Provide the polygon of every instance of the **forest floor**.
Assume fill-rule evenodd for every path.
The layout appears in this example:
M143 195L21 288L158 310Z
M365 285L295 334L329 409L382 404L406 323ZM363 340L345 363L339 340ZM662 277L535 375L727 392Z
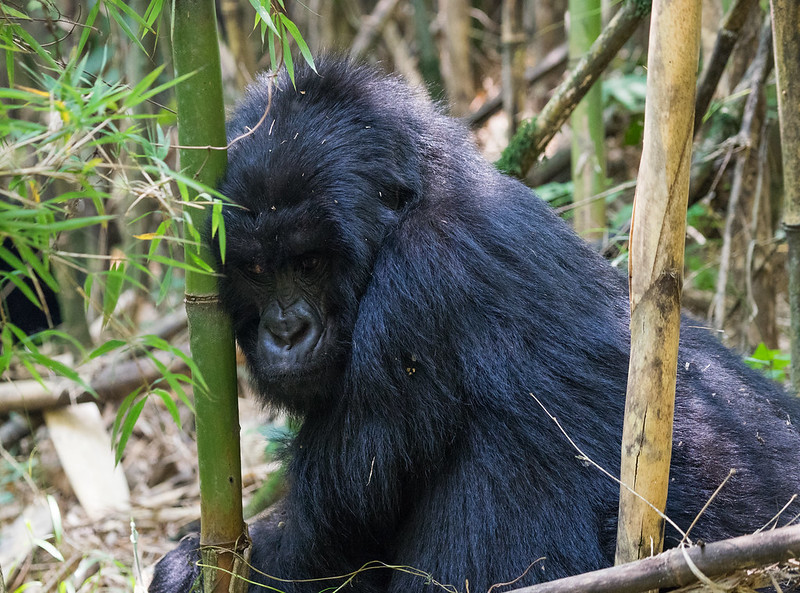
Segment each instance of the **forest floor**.
M73 426L68 438L50 438L55 416L45 413L45 420L36 420L32 431L0 451L0 564L9 583L8 592L145 592L157 560L176 545L176 540L199 527L200 508L196 450L191 427L192 413L184 407L181 411L183 429L178 428L158 398L150 397L140 416L115 473L109 437L105 446L95 446L95 454L86 455L85 441L94 430L85 426ZM250 397L240 398L240 414L242 421L243 481L245 501L277 466L265 461L262 424L268 419ZM99 404L100 415L89 413L89 419L96 415L107 435L111 434L118 404ZM86 406L98 408L95 403L73 405L84 412Z

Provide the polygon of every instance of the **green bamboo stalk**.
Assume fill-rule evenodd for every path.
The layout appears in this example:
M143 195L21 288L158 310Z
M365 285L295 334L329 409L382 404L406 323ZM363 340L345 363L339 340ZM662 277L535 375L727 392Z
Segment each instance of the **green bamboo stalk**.
M800 6L796 0L770 0L774 36L775 68L777 76L777 90L783 162L784 189L785 193L783 218L786 231L789 254L788 258L791 348L791 377L795 392L800 393L800 156L800 112L797 107L800 102L800 68L797 57L800 52L800 31L798 27L800 16Z
M570 117L572 136L571 146L572 150L571 167L572 179L574 184L573 201L577 206L574 212L574 227L579 234L589 241L602 241L606 224L605 200L592 198L605 190L605 139L602 98L602 82L598 79L575 108ZM600 34L602 27L601 0L569 0L570 22L568 36L569 59L576 62L589 51L592 44Z
M186 309L189 322L191 354L207 385L195 387L196 423L201 499L201 550L204 567L204 591L229 591L230 571L241 572L244 566L234 562L233 551L242 553L247 541L242 514L240 452L234 339L230 321L219 306L215 276L186 271ZM185 173L210 186L214 186L223 174L227 163L226 151L209 147L224 147L226 142L223 99L214 0L174 0L172 22L174 63L177 76L195 73L176 87L181 168ZM194 228L203 229L210 208L190 208L189 212ZM209 246L203 244L186 247L206 262L213 262ZM235 579L235 584L244 590L245 579Z

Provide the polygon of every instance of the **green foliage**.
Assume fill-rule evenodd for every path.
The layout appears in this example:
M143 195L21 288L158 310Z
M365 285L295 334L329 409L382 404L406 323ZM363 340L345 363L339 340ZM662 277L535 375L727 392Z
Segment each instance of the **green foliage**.
M174 153L162 124L175 122L175 114L165 107L174 86L187 77L172 81L164 66L157 66L128 85L110 59L106 35L120 32L136 51L144 49L140 40L157 28L164 0L153 0L142 17L121 0L100 0L92 4L81 27L64 19L55 5L33 3L24 9L0 2L0 48L5 51L9 87L0 87L0 295L15 291L36 307L46 311L45 291L76 294L84 301L85 322L98 321L95 343L82 343L71 332L53 328L28 336L9 320L7 308L0 304L0 376L6 379L11 368L22 369L41 383L52 376L65 377L90 393L95 393L80 372L80 364L112 353L149 358L162 374L154 383L127 396L113 429L118 461L140 412L151 394L162 401L173 420L180 425L177 401L192 409L188 387L205 386L193 362L184 352L157 336L142 335L121 304L125 294L136 294L160 306L179 301L185 269L211 274L209 265L193 257L183 261L183 246L199 243L201 234L192 226L185 203L193 191L219 203L221 194L172 169ZM28 31L38 20L69 24L74 33L45 42ZM173 372L162 353L182 359L192 373ZM107 247L108 236L130 237L130 244ZM67 344L75 353L75 363L67 363L58 353ZM58 270L67 270L71 283L66 285ZM225 235L218 215L218 234Z
M614 77L610 77L603 82L603 97L605 105L614 102L621 104L629 113L643 113L645 104L646 92L646 75L637 73Z
M709 257L708 250L699 245L691 244L686 246L685 257L685 267L687 271L687 283L690 282L696 289L713 293L716 288L718 269L715 263L709 263Z
M554 207L564 206L572 202L574 190L574 183L570 181L568 182L551 182L543 185L536 188L536 192L539 197Z
M719 233L724 223L708 204L704 202L698 202L689 207L687 214L687 226L695 229L703 236L707 238L703 244L692 241L687 241L684 261L687 274L686 278L695 288L703 291L714 292L716 288L718 269L715 257L709 257L710 252L715 252L720 242Z
M646 76L642 73L633 73L616 77L610 77L604 81L603 88L604 104L609 105L619 104L626 111L629 123L623 134L623 143L628 146L640 146L642 141L644 128L644 109L646 94Z
M91 353L90 358L94 358L117 349L128 350L137 355L148 359L159 371L161 375L145 393L142 389L136 389L125 398L119 407L112 430L112 441L115 447L116 462L119 462L137 421L150 395L156 396L163 402L175 424L180 428L181 422L178 409L173 398L173 394L188 408L194 412L194 406L184 387L206 388L199 370L192 359L183 351L155 335L144 335L135 344L120 340L110 340ZM174 371L157 356L157 352L168 352L185 363L190 370L190 375Z
M720 217L713 210L706 202L697 202L689 207L687 213L687 225L693 227L705 235L719 231L723 228L724 224Z
M790 355L777 349L770 349L762 342L757 347L750 357L745 358L745 362L751 367L763 371L770 378L779 382L784 382L788 379L787 370L790 363Z
M294 85L294 68L290 44L290 38L295 42L304 60L316 71L314 61L308 46L294 22L287 17L284 0L273 2L269 0L248 0L256 12L254 28L260 27L261 40L263 44L266 37L272 69L277 70L284 64Z

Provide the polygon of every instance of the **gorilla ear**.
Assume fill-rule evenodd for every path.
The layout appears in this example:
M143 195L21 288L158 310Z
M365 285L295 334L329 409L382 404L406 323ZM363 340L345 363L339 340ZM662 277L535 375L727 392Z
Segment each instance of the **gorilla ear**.
M381 191L380 196L381 202L388 208L394 211L400 211L412 200L414 195L413 191L409 188L398 186L392 186L386 191Z

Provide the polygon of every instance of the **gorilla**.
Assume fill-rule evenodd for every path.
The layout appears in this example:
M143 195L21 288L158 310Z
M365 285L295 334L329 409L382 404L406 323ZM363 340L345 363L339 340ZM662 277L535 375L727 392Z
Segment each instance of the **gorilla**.
M346 583L358 592L502 591L612 565L620 486L582 458L558 425L592 461L618 476L629 350L629 317L626 278L600 257L523 184L498 172L479 155L464 126L397 78L336 58L327 58L314 70L298 67L295 87L284 72L273 83L266 75L253 84L231 118L227 133L236 139L220 189L233 202L224 209L227 243L219 289L261 400L303 419L287 451L288 494L274 514L251 525L253 592L267 589L298 593L334 589ZM698 520L689 537L712 541L751 532L773 520L800 485L798 402L745 365L696 322L684 319L681 335L668 515L684 531L734 467L737 471ZM150 593L189 591L197 575L197 538L187 538L158 564ZM666 546L675 546L682 536L668 527Z

